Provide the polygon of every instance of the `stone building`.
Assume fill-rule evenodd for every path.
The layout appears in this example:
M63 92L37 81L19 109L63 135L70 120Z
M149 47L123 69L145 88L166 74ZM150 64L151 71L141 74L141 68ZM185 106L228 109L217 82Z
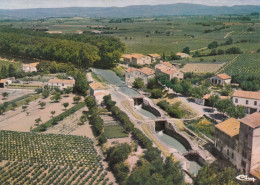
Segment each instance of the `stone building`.
M152 62L152 58L149 56L141 54L124 54L123 56L122 54L123 61L127 64L142 65L151 64Z
M236 105L241 105L246 107L246 112L249 114L251 114L255 112L260 112L260 92L245 91L239 90L235 90L232 96L233 103Z
M224 157L232 163L237 169L241 171L247 175L251 174L259 180L260 178L260 173L257 172L260 168L260 139L259 141L260 133L260 113L256 112L243 118L243 119L239 120L232 118L220 123L215 126L216 130L215 135L215 145L216 149L222 153Z
M155 77L155 73L153 69L146 67L144 67L140 69L135 68L131 67L127 69L125 76L125 83L128 85L132 85L133 82L134 84L135 79L140 78L142 79L145 85L147 84L149 79Z
M160 61L160 63L155 66L156 74L162 74L168 76L169 80L173 79L175 77L179 79L180 80L182 80L184 78L184 74L181 72L174 66L170 63L168 62L164 62Z

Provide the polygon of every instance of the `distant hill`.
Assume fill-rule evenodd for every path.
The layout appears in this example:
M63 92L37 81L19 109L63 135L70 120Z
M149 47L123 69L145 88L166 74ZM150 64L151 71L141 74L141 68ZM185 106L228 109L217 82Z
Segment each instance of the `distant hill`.
M157 5L152 6L148 5L141 5L122 7L81 7L59 8L44 8L26 9L22 9L8 10L0 9L0 19L36 19L52 17L73 17L77 16L86 17L122 17L155 16L180 15L208 15L231 14L248 14L254 12L260 12L260 6L250 5L242 5L229 7L227 6L209 6L194 4L189 4L179 3L181 4Z

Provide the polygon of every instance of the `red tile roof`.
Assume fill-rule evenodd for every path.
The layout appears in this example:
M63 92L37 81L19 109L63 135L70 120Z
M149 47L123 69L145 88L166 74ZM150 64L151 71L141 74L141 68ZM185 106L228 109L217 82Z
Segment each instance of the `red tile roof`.
M247 125L252 128L255 128L260 126L260 113L256 112L247 116L242 119L241 118L241 122Z
M224 73L220 74L219 74L216 76L222 79L223 80L230 79L232 78L228 75Z
M260 94L259 90L258 92L249 91L235 90L233 94L233 97L246 98L251 99L260 100Z
M215 127L231 137L235 136L239 134L240 125L240 121L238 121L238 120L234 118L232 118L225 120L226 121L220 123L215 126Z
M144 68L139 69L139 71L147 75L152 75L156 72L152 69L147 67L142 67Z

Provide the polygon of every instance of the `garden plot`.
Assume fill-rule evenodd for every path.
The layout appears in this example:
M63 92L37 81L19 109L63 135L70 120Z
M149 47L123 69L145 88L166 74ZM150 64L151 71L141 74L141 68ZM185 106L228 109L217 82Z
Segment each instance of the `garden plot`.
M203 73L213 73L219 70L225 63L215 63L217 64L211 63L187 63L181 70L182 72L186 72Z
M113 118L111 114L107 114L105 115L101 115L101 117L104 122L104 131L105 135L108 139L117 138L121 138L128 137L128 135L125 130L118 121L117 121Z
M5 102L10 101L23 96L34 93L34 90L24 89L14 89L0 88L0 104L4 103ZM3 98L2 93L3 93L6 92L8 93L8 97L7 97L4 99L3 100L4 96Z
M5 130L19 131L23 131L27 132L31 130L31 129L35 127L35 120L39 118L41 118L42 123L41 121L39 124L43 123L49 120L52 116L51 111L55 111L55 115L58 115L64 111L63 103L68 102L69 104L68 108L67 109L73 106L73 95L68 96L70 97L63 97L60 102L54 103L51 102L50 98L38 100L34 101L29 104L27 109L25 111L21 108L23 107L19 107L14 111L10 111L6 112L3 116L0 117L0 129ZM45 108L41 108L39 104L39 101L45 102L46 104Z
M98 154L94 147L92 140L86 137L65 135L45 134L31 133L7 131L0 131L0 157L0 184L81 184L105 184L112 183L107 176L108 172L104 169L101 158Z

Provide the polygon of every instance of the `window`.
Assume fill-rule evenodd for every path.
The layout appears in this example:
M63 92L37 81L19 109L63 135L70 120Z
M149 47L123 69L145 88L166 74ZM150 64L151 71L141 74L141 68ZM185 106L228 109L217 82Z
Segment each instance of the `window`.
M64 86L64 83L62 83L62 86Z
M257 101L254 101L254 105L256 106L257 105Z
M229 157L229 149L227 149L227 154Z
M234 157L234 153L232 153L232 160Z
M250 103L249 102L249 100L246 100L246 104Z
M235 102L236 103L238 103L238 99L236 97Z

